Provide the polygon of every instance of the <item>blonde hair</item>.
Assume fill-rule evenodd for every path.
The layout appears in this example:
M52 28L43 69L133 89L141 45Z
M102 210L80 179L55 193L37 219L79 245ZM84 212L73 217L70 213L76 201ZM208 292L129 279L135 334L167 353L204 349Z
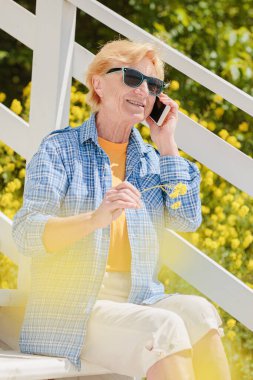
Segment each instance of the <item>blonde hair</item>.
M102 75L115 65L115 61L119 61L123 64L133 64L139 62L145 57L149 58L153 64L159 79L164 80L164 64L161 59L157 50L152 44L148 43L133 42L126 39L107 42L95 56L86 73L86 86L88 87L89 91L87 95L87 103L90 105L93 112L99 111L100 98L93 88L92 79L94 75Z

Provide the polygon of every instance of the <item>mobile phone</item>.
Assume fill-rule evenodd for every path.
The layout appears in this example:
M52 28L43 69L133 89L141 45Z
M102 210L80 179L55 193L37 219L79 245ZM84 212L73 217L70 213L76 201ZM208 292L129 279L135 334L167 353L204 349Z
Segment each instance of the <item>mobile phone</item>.
M155 123L159 126L161 126L171 107L168 105L166 105L160 101L158 97L156 95L156 99L152 110L149 116L150 116Z

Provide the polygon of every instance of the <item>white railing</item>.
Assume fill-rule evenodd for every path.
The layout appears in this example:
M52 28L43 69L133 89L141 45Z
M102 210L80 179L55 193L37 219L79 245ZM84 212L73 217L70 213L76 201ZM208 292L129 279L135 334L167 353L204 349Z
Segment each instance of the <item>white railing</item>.
M159 47L164 61L249 114L253 116L253 98L218 76L101 4L94 0L37 0L36 9L36 16L11 0L0 0L0 24L1 28L33 50L33 61L30 118L28 124L0 103L0 117L1 121L0 138L2 140L29 161L37 149L42 137L52 130L65 127L68 123L71 81L73 77L84 83L84 73L94 55L74 41L76 14L77 7L116 31L132 40L150 41ZM253 291L235 277L173 231L167 230L166 235L167 249L163 250L162 257L164 262L181 276L253 331ZM253 196L253 160L249 157L191 119L180 112L176 136L177 146L187 153L238 188ZM29 264L15 249L11 235L11 221L0 213L0 250L20 264L19 279L19 289L25 290L24 280ZM22 293L13 298L13 292L0 291L0 304L19 304L22 297ZM182 267L182 262L188 264Z

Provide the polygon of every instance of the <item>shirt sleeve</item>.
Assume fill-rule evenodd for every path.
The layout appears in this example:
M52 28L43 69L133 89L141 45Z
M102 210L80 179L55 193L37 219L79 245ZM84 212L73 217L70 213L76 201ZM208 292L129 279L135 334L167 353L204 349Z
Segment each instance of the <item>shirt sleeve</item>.
M31 159L26 168L26 174L23 198L23 205L19 211L14 216L12 228L12 236L20 252L27 256L41 256L47 254L42 238L45 226L48 220L58 215L60 210L61 202L66 192L67 184L67 175L59 152L52 141L52 137L42 141L38 151Z
M169 188L165 187L169 194L168 194L163 191L164 201L165 209L164 207L165 217L165 227L175 230L188 232L195 231L200 226L202 221L200 193L200 183L201 181L200 172L197 165L182 157L178 156L159 156L160 164L160 177L162 185L168 184L171 185L175 185L179 183L184 183L187 187L187 193L172 199L169 195L173 192L173 187ZM170 206L178 201L182 202L179 208L174 209Z

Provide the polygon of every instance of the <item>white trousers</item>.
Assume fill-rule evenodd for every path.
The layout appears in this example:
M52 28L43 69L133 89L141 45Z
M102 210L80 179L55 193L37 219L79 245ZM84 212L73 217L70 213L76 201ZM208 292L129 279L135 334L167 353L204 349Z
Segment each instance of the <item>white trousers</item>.
M81 358L101 366L121 375L141 377L146 376L148 369L159 360L167 356L187 349L191 350L193 345L212 329L217 330L223 337L222 321L215 307L203 297L193 295L173 294L162 300L150 305L138 305L126 302L131 286L131 278L130 273L106 272L100 292L88 322L85 344L81 354Z

